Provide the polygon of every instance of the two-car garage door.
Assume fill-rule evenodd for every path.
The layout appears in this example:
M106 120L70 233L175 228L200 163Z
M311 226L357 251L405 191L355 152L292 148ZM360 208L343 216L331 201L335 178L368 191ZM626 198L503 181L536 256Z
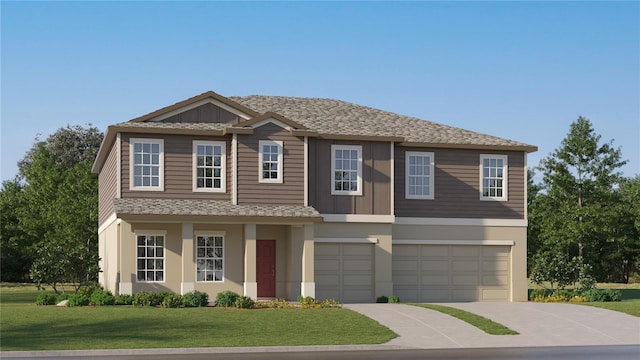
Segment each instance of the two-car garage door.
M510 301L510 246L498 245L487 246L479 245L403 245L393 245L393 292L403 301L428 302L451 301Z

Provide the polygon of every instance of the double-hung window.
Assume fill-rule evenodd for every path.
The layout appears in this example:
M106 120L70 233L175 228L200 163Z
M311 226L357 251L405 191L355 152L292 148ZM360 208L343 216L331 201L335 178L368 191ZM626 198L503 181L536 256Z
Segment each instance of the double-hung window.
M405 156L406 166L406 189L405 197L408 199L434 199L434 152L417 152L407 151Z
M198 282L222 282L224 278L224 234L196 234L196 278Z
M204 141L193 141L193 191L202 192L225 192L226 165L225 152L226 146L224 142Z
M130 190L156 190L160 191L164 190L163 172L164 164L164 141L161 139L153 139L131 138L130 143L131 166L130 173Z
M481 200L490 200L507 201L507 155L500 155L480 154L480 186L481 190L480 197Z
M331 193L334 195L362 195L362 147L350 145L331 145L332 157L332 167L331 165L332 176Z
M259 140L259 182L272 183L283 183L283 145L282 141Z
M136 234L137 244L137 282L164 282L165 278L165 233L151 232L153 233L146 233Z

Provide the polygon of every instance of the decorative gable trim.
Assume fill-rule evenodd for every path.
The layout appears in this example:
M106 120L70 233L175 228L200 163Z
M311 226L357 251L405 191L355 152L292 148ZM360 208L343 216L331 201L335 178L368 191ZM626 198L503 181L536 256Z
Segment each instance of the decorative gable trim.
M212 91L209 91L188 99L155 111L129 121L134 122L159 121L208 103L211 103L239 116L245 119L249 119L259 115L258 113L236 102L218 94Z
M240 127L247 127L256 128L261 126L267 123L273 123L285 129L289 130L293 129L308 130L306 127L277 113L269 111L261 115L255 117L246 121L240 123L235 126Z

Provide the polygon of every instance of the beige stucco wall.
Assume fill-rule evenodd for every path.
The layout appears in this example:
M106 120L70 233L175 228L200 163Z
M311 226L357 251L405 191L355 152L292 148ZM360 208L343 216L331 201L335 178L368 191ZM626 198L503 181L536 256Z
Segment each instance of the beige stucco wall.
M511 301L527 301L527 279L526 275L527 263L527 227L501 226L456 226L434 225L401 225L395 224L393 227L393 236L394 240L509 240L515 242L511 249Z

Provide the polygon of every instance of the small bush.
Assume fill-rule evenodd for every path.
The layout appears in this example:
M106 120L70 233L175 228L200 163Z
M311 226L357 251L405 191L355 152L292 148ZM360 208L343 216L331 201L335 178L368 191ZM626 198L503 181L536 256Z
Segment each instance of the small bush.
M170 293L169 295L164 296L163 300L161 304L161 307L166 308L175 308L182 307L183 305L183 297L182 295Z
M293 304L288 302L284 299L278 298L275 299L271 300L261 300L256 302L254 306L256 308L261 308L282 309L289 309L297 307ZM299 302L302 297L298 296L298 300Z
M76 294L71 295L68 300L69 300L68 305L70 307L82 306L86 306L90 304L90 298L87 296L83 294L76 293Z
M165 291L161 291L161 292L154 293L151 304L151 306L158 306L162 304L165 298L169 297L174 295L174 293Z
M376 303L387 303L389 302L389 298L386 296L381 296L376 299Z
M552 292L551 291L547 289L542 288L540 289L533 289L529 295L529 299L533 301L540 301L545 298L549 296Z
M121 294L116 297L115 302L116 305L131 305L133 304L134 296L129 294Z
M36 303L36 305L54 305L56 304L57 296L54 294L42 292L37 296Z
M389 303L400 303L400 298L398 296L394 295L393 295L389 297Z
M92 294L96 291L99 290L103 290L103 289L100 284L96 283L89 283L83 285L79 287L76 293L77 294L85 296L90 299Z
M95 290L90 297L90 303L97 306L112 305L116 304L115 303L115 298L113 294L109 291L103 290Z
M235 304L236 299L240 296L236 293L231 291L225 291L217 294L216 299L216 306L223 307L233 307Z
M195 290L184 294L183 299L183 303L185 307L202 307L208 305L208 295L209 294Z
M58 295L56 301L56 303L59 303L65 300L67 300L73 295L70 293L65 292L63 293Z
M154 301L154 294L150 292L146 291L141 291L133 295L133 305L136 306L151 306Z
M318 304L320 308L341 308L344 306L340 302L334 299L326 299L319 303Z
M243 309L251 309L253 308L255 304L254 300L249 297L245 296L240 296L235 300L234 304L236 308Z
M592 289L584 292L584 296L588 302L604 302L621 301L621 293L619 290L609 289Z

